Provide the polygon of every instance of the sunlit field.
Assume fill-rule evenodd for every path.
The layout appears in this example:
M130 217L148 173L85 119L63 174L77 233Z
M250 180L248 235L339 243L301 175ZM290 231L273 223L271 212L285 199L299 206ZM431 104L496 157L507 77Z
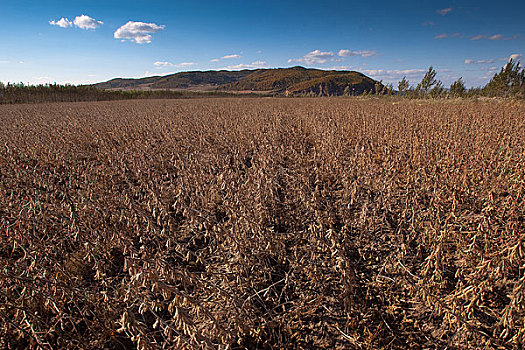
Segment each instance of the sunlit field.
M293 349L520 348L525 344L525 102L444 101L350 98L285 99L280 97L62 103L0 106L0 348L173 349Z

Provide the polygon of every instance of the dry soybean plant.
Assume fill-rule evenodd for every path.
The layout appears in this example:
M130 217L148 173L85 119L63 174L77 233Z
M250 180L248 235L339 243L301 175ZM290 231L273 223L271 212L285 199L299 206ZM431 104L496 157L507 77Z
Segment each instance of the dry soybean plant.
M36 348L129 349L407 349L518 349L525 345L525 104L513 102L434 102L308 98L302 99L216 99L104 102L0 106L0 347L10 349Z

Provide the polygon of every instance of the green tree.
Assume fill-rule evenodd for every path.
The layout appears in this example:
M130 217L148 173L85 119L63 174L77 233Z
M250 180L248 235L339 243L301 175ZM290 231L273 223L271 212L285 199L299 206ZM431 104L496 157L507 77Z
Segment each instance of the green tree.
M410 87L406 92L406 93L405 97L413 99L414 98L418 98L419 96L418 92L415 87Z
M469 97L479 97L481 94L482 96L482 88L480 87L472 87L466 91L466 96Z
M433 98L437 98L442 96L444 92L444 90L442 82L438 80L434 86L430 91L430 96Z
M520 67L520 62L511 59L505 66L501 68L500 72L495 75L483 89L484 93L489 96L501 96L506 97L512 95L518 95L525 96L525 70Z
M436 75L437 73L431 65L422 80L418 85L416 89L421 97L424 97L428 95L431 90L438 82L436 79Z
M406 75L398 84L398 88L399 94L403 96L406 95L407 92L409 88L409 82L406 78Z
M450 95L453 97L462 97L466 94L466 89L464 81L463 81L462 77L461 77L451 84L450 89Z

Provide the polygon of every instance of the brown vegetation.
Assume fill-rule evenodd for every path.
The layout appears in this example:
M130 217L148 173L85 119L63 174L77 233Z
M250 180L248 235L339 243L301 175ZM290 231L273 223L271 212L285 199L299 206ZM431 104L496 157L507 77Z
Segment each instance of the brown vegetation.
M525 341L525 104L505 102L436 102L308 98L302 99L218 99L138 101L0 106L0 348L204 348L236 349L521 348Z
M315 95L334 96L342 96L346 87L350 87L354 89L355 94L361 94L365 91L369 91L374 90L374 80L360 73L353 71L337 71L333 70L329 71L299 67L291 68L267 69L256 70L246 77L235 82L222 86L223 89L230 90L239 90L272 91L282 93L286 91L292 94L302 94L315 93Z
M184 91L162 90L105 90L90 86L59 85L55 84L38 85L10 84L5 85L0 82L0 104L44 103L45 102L66 102L107 101L137 99L178 99L191 98L214 97L229 97L238 96L236 92L218 91ZM261 96L265 94L252 94L252 97Z

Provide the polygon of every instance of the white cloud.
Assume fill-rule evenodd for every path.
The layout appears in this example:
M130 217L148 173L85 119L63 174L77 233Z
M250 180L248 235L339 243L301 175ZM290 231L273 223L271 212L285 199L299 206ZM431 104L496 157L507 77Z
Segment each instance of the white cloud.
M453 9L449 7L450 8L446 8L438 10L436 12L441 15L444 16L453 10Z
M242 57L243 56L241 56L237 54L232 54L230 55L226 55L221 58L224 59L238 59Z
M453 38L463 38L464 36L463 34L456 32L457 33L453 33L447 34L449 33L443 33L435 36L436 39Z
M10 62L7 60L0 60L0 64L7 64Z
M164 61L158 61L154 62L154 66L155 65L157 69L160 69L168 67L177 67L181 68L193 66L197 64L198 63L192 62L183 62L178 64L174 64L170 62Z
M158 25L154 23L147 23L141 22L129 21L114 32L114 38L118 39L134 41L139 44L150 43L152 38L151 34L159 31L164 29L166 27L163 25Z
M86 15L82 14L83 15L75 17L73 22L75 26L81 29L87 30L88 29L95 29L99 27L104 23Z
M424 73L428 72L427 71L426 69L418 69L396 70L387 70L379 69L377 70L361 70L361 72L375 76L376 75L404 75L402 76L418 75Z
M481 60L465 59L464 62L466 64L485 64L492 63L496 60L492 59L486 60Z
M479 40L484 39L493 41L502 40L514 40L519 39L520 35L518 34L514 35L511 37L507 37L501 34L487 35L478 34L470 38L470 40Z
M49 21L49 24L58 26L64 28L72 27L73 23L66 18L61 18L60 20L56 21Z
M155 66L160 68L164 67L168 67L175 66L171 63L166 61L158 61L154 62L154 64Z
M334 52L323 52L319 50L315 50L303 56L305 57L303 58L308 61L309 60L316 62L323 63L334 56Z
M64 28L72 27L73 25L81 29L87 30L88 29L95 29L101 26L104 23L86 15L83 14L75 17L73 21L71 21L67 18L62 18L56 21L50 21L49 24L58 26Z
M483 34L477 34L479 35L470 36L469 38L474 41L483 39L488 40L494 41L497 40L509 40L518 39L520 36L517 34L511 37L505 37L504 35L500 34L489 35ZM455 32L457 33L443 33L435 36L436 39L453 38L463 38L467 37L464 34Z
M267 67L267 63L263 61L256 61L249 64L242 64L234 65L223 68L223 69L228 70L233 70L248 69L252 69L263 68Z
M488 36L488 40L500 40L504 39L503 36L504 35L498 34L494 35L493 35L489 37Z
M230 55L226 55L220 58L211 59L210 62L219 62L220 60L231 59L239 59L243 56L236 54L232 54Z
M495 74L500 68L498 67L483 67L479 69L481 71L483 75L482 78L486 79L489 78Z
M521 61L523 59L523 55L519 54L513 54L509 56L508 60L509 62L512 58L513 61Z
M298 62L305 63L309 65L314 64L321 64L325 63L330 60L333 60L334 54L333 52L323 52L319 50L315 50L303 56L303 58L293 59L289 59L288 61L289 63L294 62Z
M198 63L192 62L183 62L178 64L175 66L182 67L187 67L196 65Z
M350 50L341 49L338 53L338 56L343 57L356 57L354 56L367 57L376 56L377 54L375 51L371 50L354 51Z

